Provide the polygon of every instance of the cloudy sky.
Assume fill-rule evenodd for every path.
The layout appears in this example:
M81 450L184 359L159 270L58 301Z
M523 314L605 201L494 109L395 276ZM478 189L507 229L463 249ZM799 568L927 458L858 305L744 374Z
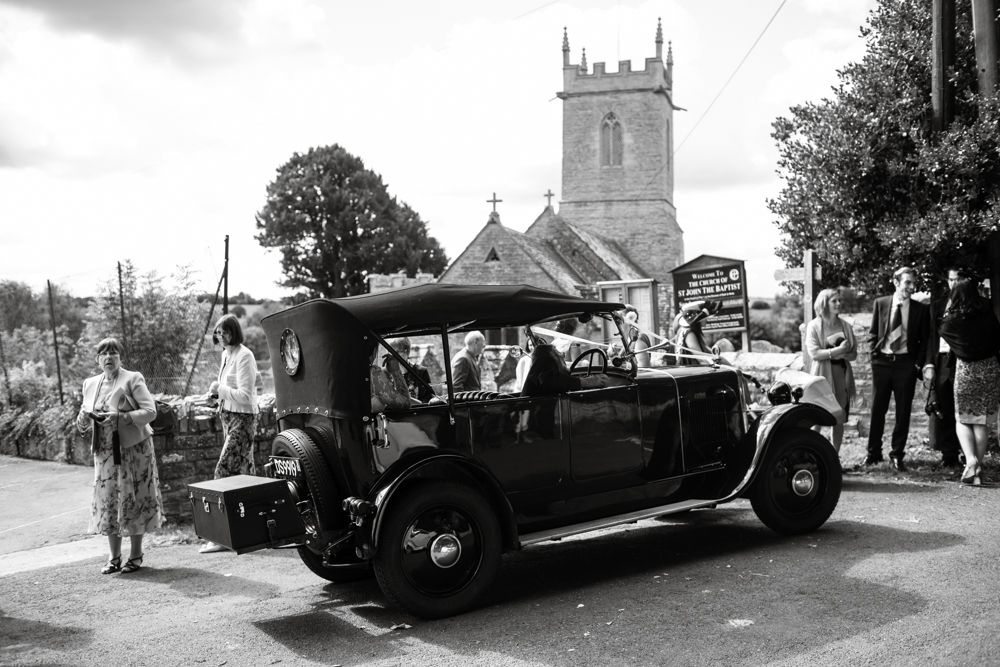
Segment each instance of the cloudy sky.
M657 17L662 17L664 37L674 43L674 102L688 111L675 113L675 202L689 260L703 253L746 259L750 295L771 296L780 290L772 275L782 264L773 256L780 239L764 201L780 192L770 123L793 105L828 96L839 69L865 52L859 31L875 0L561 0L453 1L243 0L0 0L0 279L20 280L40 290L48 279L83 297L115 274L117 261L131 259L140 270L168 274L179 264L191 264L207 292L214 290L222 264L224 236L230 235L231 291L273 298L283 295L278 257L257 245L254 216L277 169L294 153L338 142L382 176L393 194L418 211L451 259L457 256L486 222L495 190L503 223L522 232L543 209L546 189L561 195L561 80L563 26L568 29L572 63L586 47L588 63L607 62L609 71L628 58L638 70L653 55ZM707 115L706 110L779 8L773 22Z

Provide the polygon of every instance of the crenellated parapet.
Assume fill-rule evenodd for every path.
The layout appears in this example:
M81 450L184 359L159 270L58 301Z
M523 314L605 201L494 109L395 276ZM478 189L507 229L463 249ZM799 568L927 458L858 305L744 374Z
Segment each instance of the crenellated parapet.
M658 20L655 44L657 55L646 59L642 70L633 70L631 59L619 61L616 72L607 72L606 62L595 62L589 69L586 60L586 49L582 50L581 63L575 64L570 62L570 49L567 29L565 27L562 47L564 84L563 90L556 95L561 99L590 94L604 94L610 91L629 92L641 92L646 91L665 94L669 100L672 92L672 71L673 59L672 48L668 42L667 62L663 61L663 46L662 23Z

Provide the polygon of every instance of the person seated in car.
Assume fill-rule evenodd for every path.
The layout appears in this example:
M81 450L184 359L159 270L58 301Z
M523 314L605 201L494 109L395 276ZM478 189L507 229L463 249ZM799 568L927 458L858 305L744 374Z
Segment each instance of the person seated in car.
M382 365L377 364L379 346L375 346L370 356L371 409L374 414L388 410L396 410L409 408L411 403L405 379L403 377L398 361L390 354L383 355Z
M547 396L565 392L604 387L608 385L608 377L604 374L596 374L588 377L571 375L564 362L562 355L552 344L538 344L531 355L531 366L525 379L521 392L521 397Z

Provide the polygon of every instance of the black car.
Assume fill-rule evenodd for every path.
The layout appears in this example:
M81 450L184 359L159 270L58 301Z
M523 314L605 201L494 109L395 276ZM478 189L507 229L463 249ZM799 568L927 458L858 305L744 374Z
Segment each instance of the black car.
M249 512L220 497L218 504L236 534L239 522L269 516L267 528L244 544L208 525L212 503L192 485L199 534L244 552L267 547L295 547L309 570L332 582L348 582L374 574L386 596L403 609L421 617L441 617L468 611L480 602L494 581L504 552L601 528L747 498L762 522L779 533L794 534L816 530L829 518L839 500L842 478L838 457L831 444L810 427L835 423L831 414L816 405L789 403L760 410L750 408L748 377L735 368L707 360L699 366L637 368L620 304L581 299L527 286L473 286L429 284L343 299L315 299L263 319L274 367L278 429L267 470L275 490L271 509ZM612 337L585 348L572 365L573 375L607 374L606 387L533 397L485 391L455 393L447 361L452 357L448 334L513 328L531 335L533 326L549 327L570 317ZM378 346L409 368L388 343L396 336L437 336L447 376L438 398L393 411L372 412L369 361ZM257 489L264 479L227 478L228 493Z

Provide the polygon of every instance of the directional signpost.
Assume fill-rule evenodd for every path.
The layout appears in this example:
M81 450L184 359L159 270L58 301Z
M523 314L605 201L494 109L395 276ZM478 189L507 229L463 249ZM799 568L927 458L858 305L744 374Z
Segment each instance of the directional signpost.
M817 283L822 277L821 267L815 264L813 250L804 250L803 255L803 267L780 269L774 272L775 281L784 282L800 282L804 283L803 299L804 322L799 331L804 334L805 326L814 317L813 308ZM802 344L803 364L808 367L810 360L806 346Z

